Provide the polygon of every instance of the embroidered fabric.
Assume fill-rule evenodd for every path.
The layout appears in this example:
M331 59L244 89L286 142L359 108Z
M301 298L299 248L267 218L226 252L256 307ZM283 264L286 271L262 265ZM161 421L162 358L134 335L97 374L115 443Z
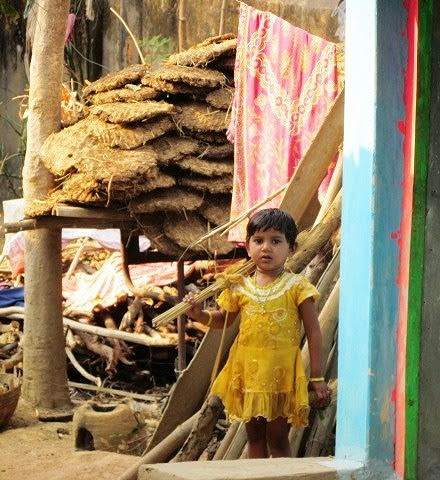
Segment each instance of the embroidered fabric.
M269 12L263 12L241 3L240 10L237 51L235 67L235 93L228 137L235 147L233 192L230 218L235 218L288 182L310 145L323 121L343 86L343 45L329 42L294 26ZM239 242L245 240L245 221L229 231L229 240ZM278 207L281 196L270 201L265 207Z
M231 419L246 421L253 417L261 416L271 420L281 416L298 426L307 425L308 405L307 382L302 361L300 348L301 334L298 307L306 298L318 298L319 294L314 286L303 276L286 272L268 286L258 286L252 278L248 277L222 292L217 301L221 308L230 312L240 311L240 326L239 333L231 349L225 366L213 384L212 393L221 398Z

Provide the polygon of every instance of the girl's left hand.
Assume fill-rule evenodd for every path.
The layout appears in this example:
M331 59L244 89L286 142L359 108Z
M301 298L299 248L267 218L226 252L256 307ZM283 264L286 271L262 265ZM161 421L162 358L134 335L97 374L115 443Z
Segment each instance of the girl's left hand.
M315 408L323 408L327 407L330 403L331 398L330 394L330 390L326 382L322 381L323 382L310 382L309 389L316 394L316 403L312 406Z

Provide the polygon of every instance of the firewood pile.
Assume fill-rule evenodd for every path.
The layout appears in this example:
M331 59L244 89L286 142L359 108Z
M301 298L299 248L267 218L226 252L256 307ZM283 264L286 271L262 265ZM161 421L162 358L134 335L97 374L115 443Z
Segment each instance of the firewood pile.
M233 146L227 140L226 136L233 93L233 67L237 40L230 34L211 38L182 53L171 55L159 69L152 71L145 65L133 65L100 78L83 89L84 118L52 135L47 139L40 152L43 163L56 177L57 185L46 200L34 202L26 211L29 216L49 215L55 204L63 203L91 207L105 207L127 211L127 215L135 218L140 230L151 240L155 248L165 254L179 256L185 249L209 230L227 221L229 216L233 171ZM233 249L233 245L220 237L213 237L208 243L194 246L192 251L225 254Z
M65 332L69 379L76 382L83 381L97 385L110 384L117 388L144 392L155 385L172 384L175 380L175 362L177 343L177 332L176 321L162 327L153 328L152 323L154 318L178 302L175 273L175 268L168 267L160 286L152 284L145 287L145 298L133 297L124 287L123 281L118 282L108 272L120 270L122 261L120 253L107 250L92 240L70 242L63 250L63 286L64 304L63 319ZM22 346L24 307L0 308L0 368L10 372L15 367L22 368L23 353ZM197 291L213 280L214 274L222 266L212 261L199 261L188 266L188 273L185 280L187 291ZM208 328L196 322L188 322L186 332L188 352L192 356ZM85 277L91 278L90 289L95 289L89 300L79 305L73 299L86 296L84 291L89 286L78 281ZM81 287L74 297L69 297L69 282L73 282L71 289ZM143 267L148 274L148 268L153 268L151 275L155 273L155 265ZM74 272L70 273L72 261L76 261ZM78 256L78 243L82 251ZM163 284L168 279L170 284Z

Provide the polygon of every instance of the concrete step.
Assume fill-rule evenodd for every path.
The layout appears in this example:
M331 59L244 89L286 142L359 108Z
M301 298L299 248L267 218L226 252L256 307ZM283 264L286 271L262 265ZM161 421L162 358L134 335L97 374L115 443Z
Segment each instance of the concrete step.
M298 479L317 480L335 480L354 472L360 465L349 462L338 461L334 459L320 457L322 458L288 458L241 460L202 461L145 465L140 468L138 480L294 480Z

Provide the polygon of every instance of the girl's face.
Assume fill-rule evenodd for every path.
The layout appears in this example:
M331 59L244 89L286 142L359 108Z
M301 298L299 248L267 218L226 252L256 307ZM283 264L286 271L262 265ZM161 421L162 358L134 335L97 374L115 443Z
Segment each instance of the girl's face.
M251 236L246 244L248 254L254 262L259 270L267 273L276 272L282 269L289 254L291 249L284 233L272 228L264 231L257 231Z

